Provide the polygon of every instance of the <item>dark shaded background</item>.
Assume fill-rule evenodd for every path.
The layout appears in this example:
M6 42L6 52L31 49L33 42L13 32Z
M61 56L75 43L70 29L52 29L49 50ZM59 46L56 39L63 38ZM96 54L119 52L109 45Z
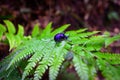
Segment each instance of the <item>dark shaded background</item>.
M0 3L0 18L1 22L3 19L9 19L13 21L16 25L19 23L25 26L28 30L27 32L26 30L26 33L32 28L35 23L39 23L41 27L45 27L51 20L54 24L54 26L59 26L63 24L70 23L71 25L71 29L77 29L82 27L86 27L90 29L88 30L106 30L118 33L120 28L120 0L1 0Z

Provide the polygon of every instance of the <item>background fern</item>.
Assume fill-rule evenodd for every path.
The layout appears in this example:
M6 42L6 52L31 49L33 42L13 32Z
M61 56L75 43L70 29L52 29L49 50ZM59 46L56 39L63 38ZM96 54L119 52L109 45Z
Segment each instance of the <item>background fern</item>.
M9 78L9 80L17 75L16 80L21 80L19 79L25 80L29 80L31 79L36 80L40 80L46 71L47 70L49 70L49 80L55 80L59 72L62 68L61 67L66 60L70 58L69 64L73 65L77 73L81 80L93 80L98 76L97 73L100 70L102 74L106 80L119 80L120 78L120 66L119 68L120 62L120 55L118 54L112 54L108 52L107 53L103 52L101 52L102 47L106 47L111 43L117 40L119 40L119 35L117 35L113 37L100 35L95 35L100 31L86 32L87 29L82 29L75 31L68 31L64 32L69 26L69 24L66 24L57 29L53 30L52 27L52 23L49 23L45 29L43 30L39 29L39 25L35 25L35 26L31 34L31 36L24 36L24 30L22 26L18 24L19 28L17 34L13 24L10 21L6 20L4 21L7 26L8 32L6 32L6 28L4 28L4 25L0 24L0 28L1 26L3 30L4 29L0 34L1 36L5 35L10 45L10 50L14 49L13 50L7 57L0 62L0 79L3 79L8 80L5 78ZM68 39L60 42L56 43L53 39L56 34L61 32L68 36ZM28 76L32 75L32 77L31 78ZM71 55L70 57L67 55ZM8 74L5 73L7 72ZM111 77L114 76L116 77Z

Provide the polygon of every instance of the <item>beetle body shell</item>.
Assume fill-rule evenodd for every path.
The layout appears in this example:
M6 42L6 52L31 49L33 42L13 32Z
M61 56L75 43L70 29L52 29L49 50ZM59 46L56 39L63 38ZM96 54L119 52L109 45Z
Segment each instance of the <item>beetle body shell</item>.
M59 33L54 36L54 40L57 42L60 42L67 39L68 37L63 33Z

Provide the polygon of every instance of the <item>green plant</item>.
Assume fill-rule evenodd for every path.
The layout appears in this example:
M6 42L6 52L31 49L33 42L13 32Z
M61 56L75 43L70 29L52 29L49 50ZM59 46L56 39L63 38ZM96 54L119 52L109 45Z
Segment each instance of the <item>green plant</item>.
M119 80L120 78L120 66L119 68L120 60L120 55L118 54L113 54L108 52L106 53L100 50L104 47L108 47L110 43L120 39L119 35L112 37L105 35L94 35L98 33L98 31L89 32L85 31L88 29L82 29L74 31L66 31L65 33L68 37L68 39L57 43L54 40L54 36L58 33L64 32L67 27L68 29L69 24L64 25L59 28L54 30L51 28L52 24L53 23L49 23L45 29L40 32L41 31L36 24L36 26L33 30L31 35L33 35L28 40L20 39L23 41L19 43L19 45L12 47L9 49L14 49L6 58L1 61L0 66L0 79L4 78L6 80L13 80L10 78L17 76L15 80L21 80L19 79L26 80L38 80L42 79L43 74L48 70L49 70L49 80L55 80L57 76L59 73L61 67L66 60L70 58L71 60L67 62L69 62L74 66L77 73L81 80L94 80L97 76L97 72L100 71L106 80ZM12 38L8 38L11 46L13 42ZM15 38L16 35L12 36L11 37ZM15 31L13 30L9 30L13 32ZM10 22L5 22L8 23Z
M8 20L4 20L4 22L6 24L6 27L4 25L0 24L0 41L2 41L1 37L2 38L2 36L5 36L6 37L7 43L9 43L10 46L10 50L18 46L18 45L21 44L23 41L28 40L30 38L30 36L27 37L26 36L24 36L24 30L22 25L18 25L18 31L16 31L14 24ZM5 41L4 39L3 41ZM7 28L6 27L7 27Z

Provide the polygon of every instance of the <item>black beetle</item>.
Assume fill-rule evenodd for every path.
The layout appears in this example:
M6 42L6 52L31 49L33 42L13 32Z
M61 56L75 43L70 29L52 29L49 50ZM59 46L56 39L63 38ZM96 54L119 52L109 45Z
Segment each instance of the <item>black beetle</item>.
M67 40L68 36L67 36L63 33L59 33L55 35L54 38L55 42L60 42L64 40Z

